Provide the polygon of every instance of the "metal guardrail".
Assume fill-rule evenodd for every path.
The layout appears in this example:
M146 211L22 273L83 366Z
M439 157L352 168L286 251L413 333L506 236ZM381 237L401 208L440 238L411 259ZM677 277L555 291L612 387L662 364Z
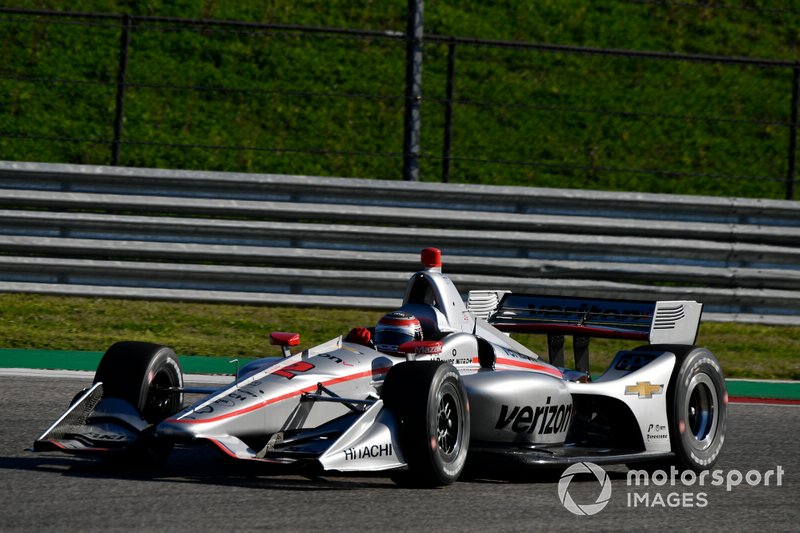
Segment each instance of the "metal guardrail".
M502 213L448 209L442 205L427 209L390 206L358 206L345 204L280 202L183 198L164 196L146 196L51 192L47 191L0 191L0 206L57 209L68 211L78 210L116 212L157 213L167 211L177 215L229 217L281 220L304 220L323 213L326 218L345 224L382 224L386 222L387 207L391 207L393 223L399 227L441 227L474 230L515 231L518 235L525 232L572 233L581 235L632 236L666 238L679 235L681 239L712 240L718 242L751 243L789 245L800 240L800 227L752 226L741 224L722 224L673 221L657 219L644 223L642 219L616 219L604 217Z
M168 289L179 299L180 290L201 291L216 291L264 296L279 295L283 301L287 295L303 295L312 297L324 290L326 296L341 294L346 298L352 296L377 299L381 302L392 301L399 305L400 295L409 275L404 272L360 270L325 270L309 268L286 268L225 265L191 264L29 257L3 256L0 260L4 278L27 284L97 285L100 278L104 285L118 288L122 297L128 289ZM630 299L674 298L675 288L638 285L630 282L548 278L525 278L513 276L467 274L455 273L449 275L461 290L467 291L498 287L516 292L533 292L544 295L578 295L602 298L611 294ZM787 310L800 308L800 291L753 288L681 287L680 292L683 297L702 301L709 307L723 313L772 315ZM382 254L385 262L397 259L399 263L407 262L418 254ZM459 257L453 257L448 265L459 268ZM340 300L332 305L342 305Z
M196 221L196 231L192 232L191 219L177 219L185 233L169 232L174 219L168 219L163 227L151 226L153 217L129 217L135 220L146 220L138 236L115 233L113 228L94 229L88 232L75 229L74 221L58 223L39 232L9 225L6 229L18 235L0 235L0 245L6 252L53 256L69 256L80 252L84 256L135 260L149 257L179 261L222 261L235 264L318 265L322 262L333 268L415 269L418 265L417 256L385 255L390 250L415 250L426 241L449 246L448 267L458 273L531 277L593 279L629 279L737 287L784 288L798 287L800 272L787 268L743 267L735 265L774 264L785 266L800 262L800 250L754 245L734 247L702 241L678 241L680 249L666 250L657 239L615 238L611 244L606 237L586 237L567 243L560 234L532 235L529 241L494 240L494 232L430 230L401 231L371 226L338 227L319 224L279 224L277 228L267 223L263 235L256 235L252 225L226 221L223 233L205 233L204 220ZM609 261L608 255L625 253L626 247L639 249L637 253ZM702 246L705 254L701 265L696 251L685 246ZM475 257L491 250L497 248L497 257ZM571 250L576 244L583 247L579 254ZM568 256L572 259L552 259L554 255ZM67 214L78 221L82 214ZM4 213L0 210L0 221L5 221ZM359 251L369 245L371 252ZM513 255L520 248L525 253ZM367 233L371 238L360 238Z
M800 324L800 206L797 202L443 184L23 163L0 162L0 290L145 298L387 308L397 304L409 272L418 268L418 249L436 245L445 251L445 268L461 290L498 288L536 293L648 299L694 298L706 304L706 319Z
M627 219L694 221L709 223L800 227L798 202L781 200L633 193L524 187L454 184L298 176L130 168L0 161L0 187L7 189L41 190L136 195L170 196L238 200L319 203L367 206L426 207L512 213L565 215Z

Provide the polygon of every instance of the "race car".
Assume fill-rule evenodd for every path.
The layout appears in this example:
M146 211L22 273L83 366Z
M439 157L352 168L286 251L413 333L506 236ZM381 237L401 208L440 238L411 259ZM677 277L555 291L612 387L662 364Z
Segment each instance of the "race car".
M272 332L271 343L280 346L284 356L260 359L243 366L228 385L218 389L187 387L176 353L166 346L138 342L120 342L110 347L99 363L92 386L78 393L65 413L35 441L34 449L163 461L176 444L208 444L229 457L316 473L384 471L399 484L430 487L450 484L467 472L509 466L515 469L562 468L577 462L639 464L643 467L671 465L696 471L712 468L723 446L726 423L727 390L719 362L708 349L694 346L703 306L695 301L636 301L543 297L498 290L470 292L466 302L442 270L441 251L430 247L421 252L423 268L410 277L401 308L383 317L375 328L359 328L311 349L290 353L301 341L298 333ZM630 339L645 344L617 354L601 376L589 376L588 345L591 337ZM547 334L550 363L544 360L510 336L511 331ZM575 369L564 368L564 335L574 335ZM185 407L184 395L203 394L201 399Z

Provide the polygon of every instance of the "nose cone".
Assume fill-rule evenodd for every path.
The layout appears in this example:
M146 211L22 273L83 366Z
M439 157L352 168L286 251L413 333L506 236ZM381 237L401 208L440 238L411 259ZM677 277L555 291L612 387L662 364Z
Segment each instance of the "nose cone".
M182 423L178 420L172 418L159 423L156 429L156 436L175 441L190 441L198 438L198 435L193 424Z

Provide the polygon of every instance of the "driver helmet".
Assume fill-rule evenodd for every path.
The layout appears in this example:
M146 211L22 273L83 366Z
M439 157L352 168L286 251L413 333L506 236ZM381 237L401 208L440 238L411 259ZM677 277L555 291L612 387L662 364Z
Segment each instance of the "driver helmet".
M419 321L415 316L403 311L394 311L383 316L379 321L375 329L374 343L377 350L386 353L398 353L398 347L405 342L423 339L421 326Z

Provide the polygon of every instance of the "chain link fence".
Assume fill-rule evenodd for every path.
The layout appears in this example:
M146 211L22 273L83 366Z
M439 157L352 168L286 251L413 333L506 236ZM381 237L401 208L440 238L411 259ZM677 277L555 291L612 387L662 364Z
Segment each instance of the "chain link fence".
M62 13L0 8L0 31L4 36L0 58L0 159L10 160L393 179L401 179L406 149L403 142L407 37L403 33L218 21L81 13ZM794 199L800 62L563 46L424 35L422 78L420 176L423 181L440 181Z

